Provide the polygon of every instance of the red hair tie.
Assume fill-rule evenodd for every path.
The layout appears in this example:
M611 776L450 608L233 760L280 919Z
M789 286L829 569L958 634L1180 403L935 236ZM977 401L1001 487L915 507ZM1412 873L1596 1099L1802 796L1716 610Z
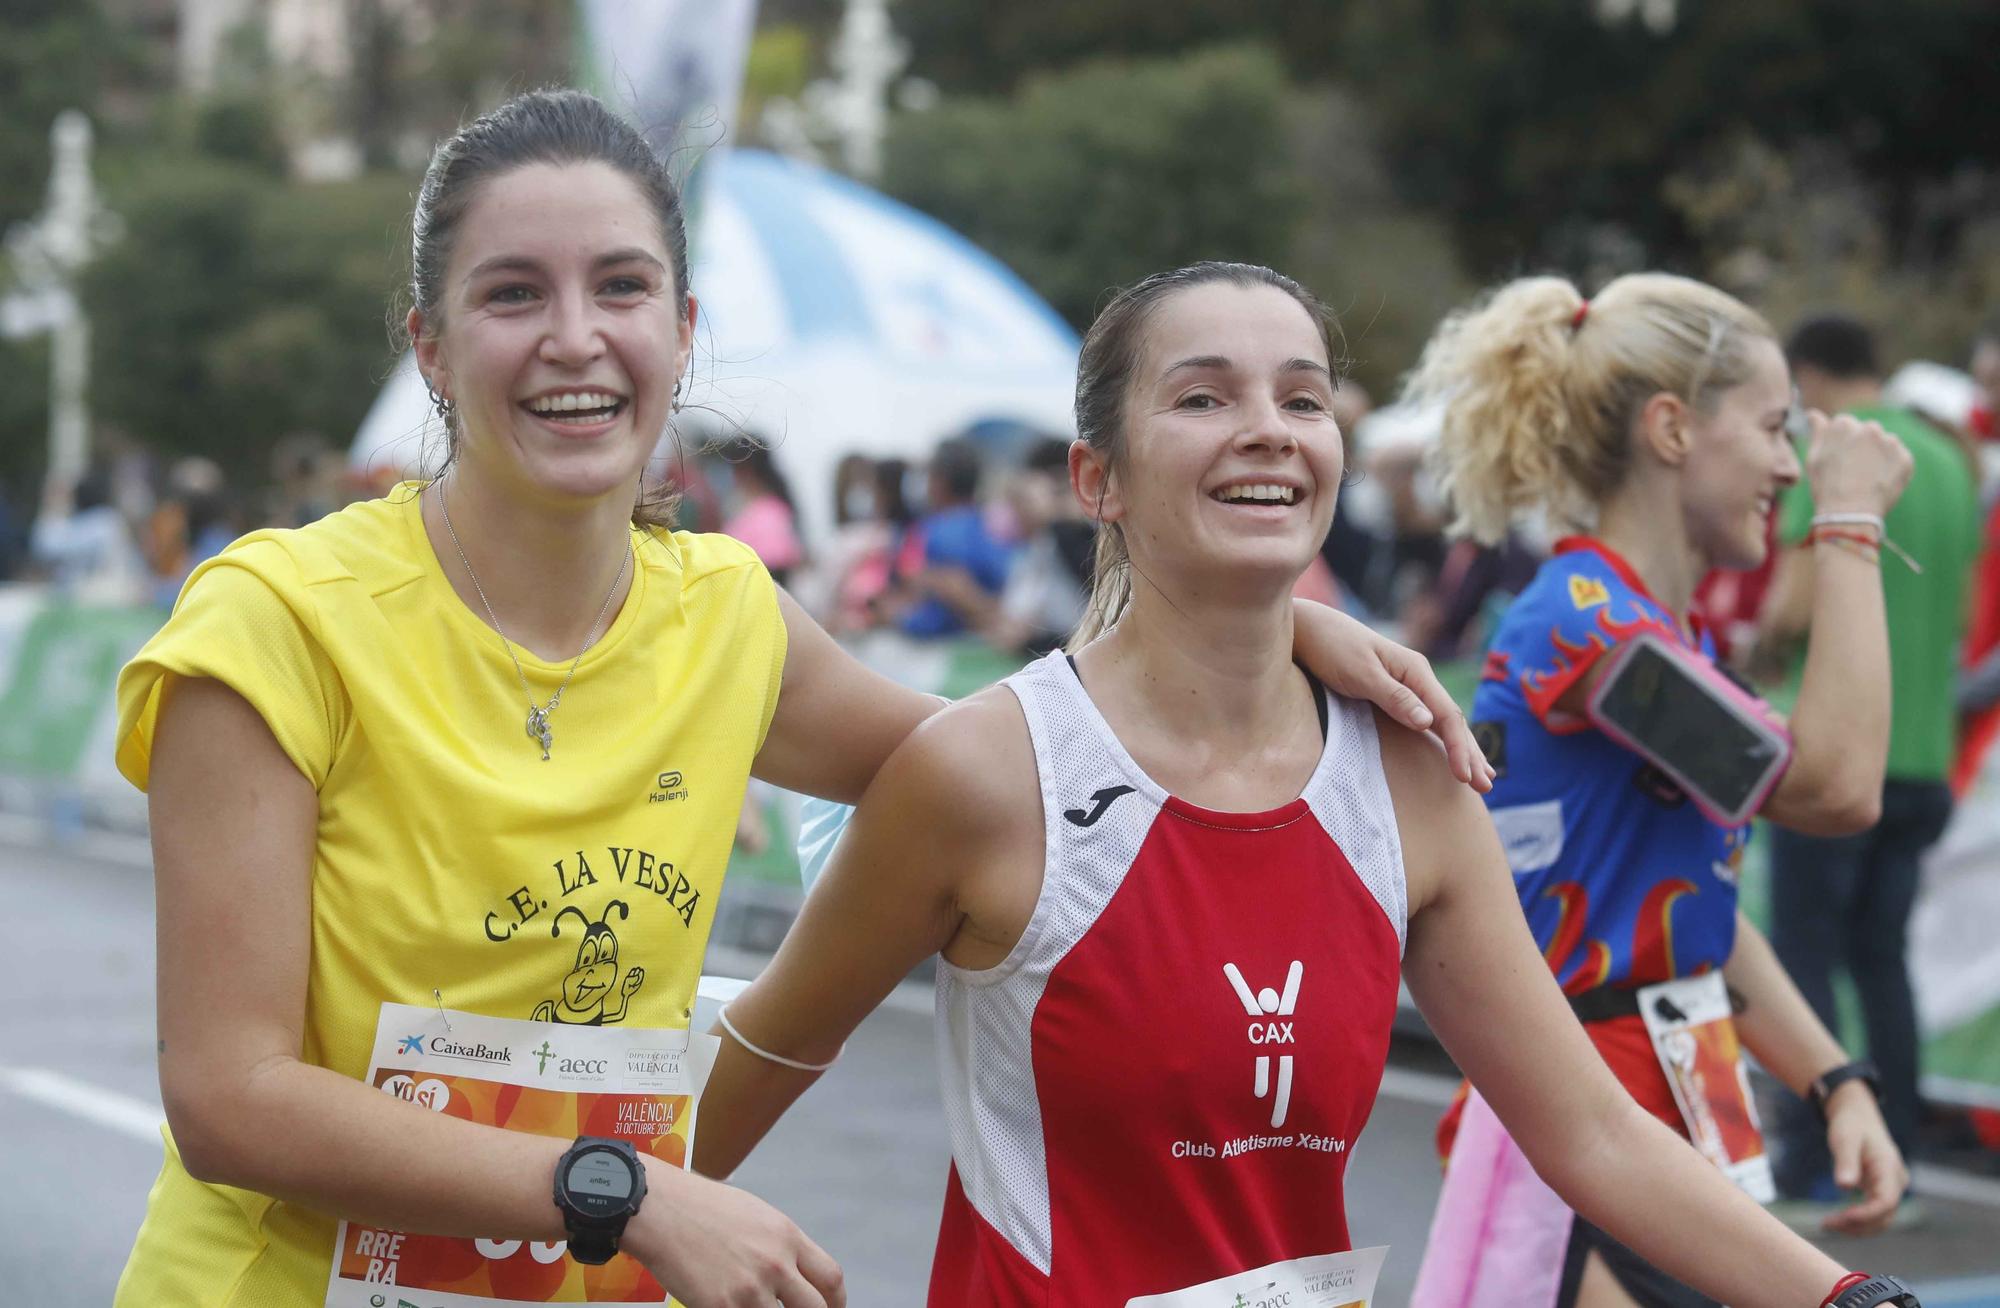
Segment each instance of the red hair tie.
M1579 330L1583 324L1590 310L1590 301L1586 298L1579 306L1572 317L1571 326L1573 332Z

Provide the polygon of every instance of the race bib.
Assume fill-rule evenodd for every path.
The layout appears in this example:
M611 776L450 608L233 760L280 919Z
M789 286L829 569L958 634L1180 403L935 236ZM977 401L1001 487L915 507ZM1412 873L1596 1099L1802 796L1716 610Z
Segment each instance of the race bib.
M1657 1055L1695 1147L1752 1197L1767 1205L1776 1199L1775 1183L1740 1050L1727 989L1719 972L1642 987L1638 992L1640 1010Z
M1124 1308L1367 1308L1388 1246L1377 1247L1280 1262L1168 1293L1129 1299Z
M383 1004L367 1080L374 1088L430 1110L489 1125L567 1140L586 1135L619 1139L676 1166L688 1166L699 1094L720 1045L715 1037L683 1031L574 1026L496 1018L442 1009ZM598 1267L570 1260L564 1242L530 1242L409 1234L340 1222L326 1301L327 1308L472 1308L569 1302L615 1305L663 1303L667 1293L636 1260L621 1255Z

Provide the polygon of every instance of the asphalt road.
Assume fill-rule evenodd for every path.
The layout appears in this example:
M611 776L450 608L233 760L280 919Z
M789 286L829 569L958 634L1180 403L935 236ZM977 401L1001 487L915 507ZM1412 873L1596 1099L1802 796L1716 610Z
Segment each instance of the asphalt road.
M152 888L146 865L130 845L56 849L8 841L0 831L0 993L13 996L0 1032L0 1303L48 1308L108 1303L160 1161L158 1096L154 1070ZM806 1097L738 1176L740 1183L778 1204L843 1263L856 1306L921 1304L948 1158L932 1060L928 1005L917 995L877 1013L857 1035L840 1066ZM1348 1190L1351 1226L1358 1245L1391 1245L1376 1302L1403 1304L1420 1254L1438 1179L1430 1142L1437 1101L1450 1088L1423 1050L1413 1050L1392 1065L1372 1123L1353 1152ZM1930 1307L2000 1308L2000 1195L1973 1188L1964 1199L1932 1199L1922 1228L1831 1251L1849 1264L1893 1269L1925 1284ZM709 970L738 974L755 959L717 953Z

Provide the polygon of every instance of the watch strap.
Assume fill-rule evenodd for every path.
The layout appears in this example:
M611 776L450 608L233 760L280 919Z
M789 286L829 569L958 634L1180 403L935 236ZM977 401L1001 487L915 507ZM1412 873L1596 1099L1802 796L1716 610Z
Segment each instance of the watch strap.
M615 1231L607 1227L595 1228L581 1226L572 1221L566 1222L568 1251L577 1262L592 1265L602 1265L618 1252L618 1243L625 1220L620 1217L618 1224L620 1229Z
M1883 1275L1871 1275L1841 1291L1830 1299L1828 1308L1876 1308L1881 1305L1892 1305L1898 1308L1920 1308L1919 1301L1912 1291L1895 1277Z
M1826 1116L1828 1101L1838 1088L1850 1081L1861 1080L1866 1082L1879 1099L1880 1079L1878 1070L1872 1060L1860 1059L1832 1068L1813 1081L1809 1087L1808 1098L1824 1122Z

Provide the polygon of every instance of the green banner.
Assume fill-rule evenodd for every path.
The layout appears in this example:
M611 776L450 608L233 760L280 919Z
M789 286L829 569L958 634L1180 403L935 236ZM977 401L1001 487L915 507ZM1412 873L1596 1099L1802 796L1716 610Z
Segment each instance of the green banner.
M32 618L19 647L4 694L0 694L0 770L52 779L76 776L101 714L113 712L113 692L119 669L159 627L163 616L157 610L53 604Z

